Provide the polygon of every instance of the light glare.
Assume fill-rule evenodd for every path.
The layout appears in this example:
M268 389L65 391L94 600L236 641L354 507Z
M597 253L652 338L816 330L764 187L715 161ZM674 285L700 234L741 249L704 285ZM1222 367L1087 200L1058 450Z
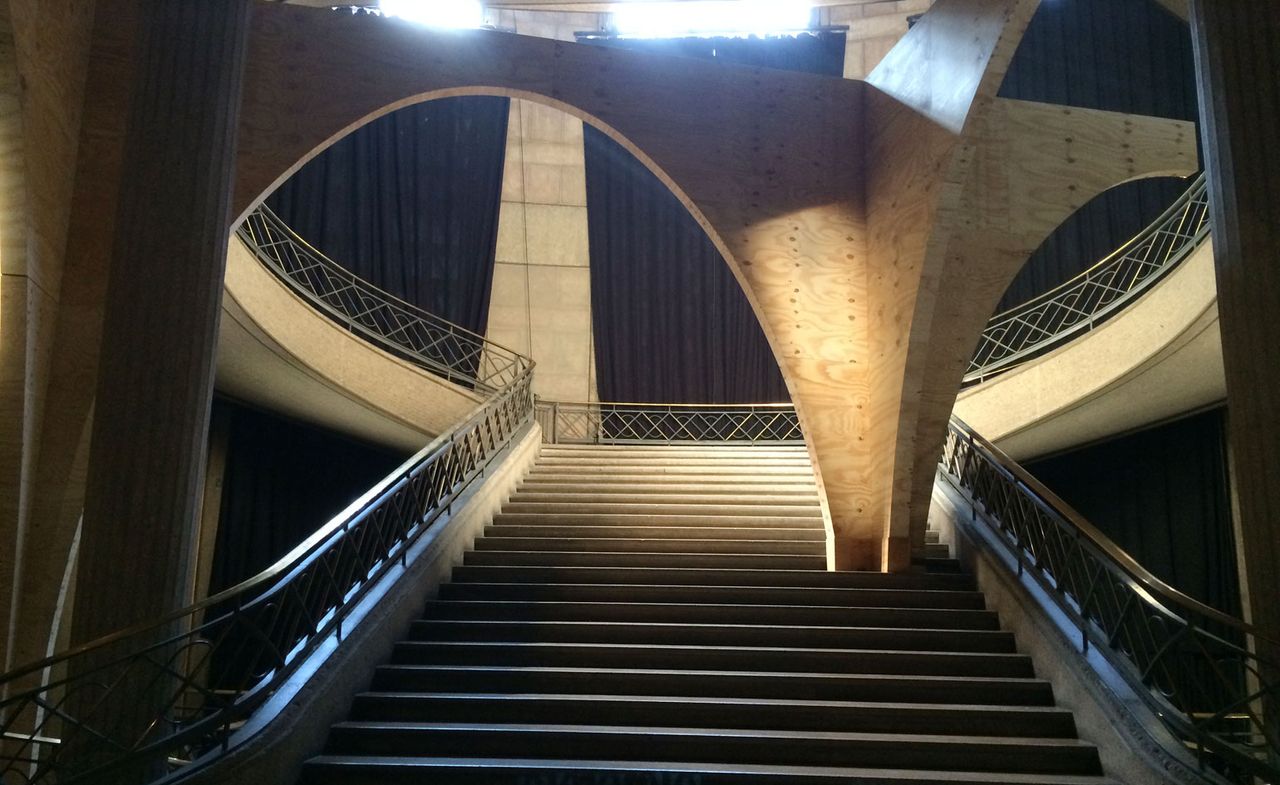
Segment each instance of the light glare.
M479 0L379 0L379 9L383 15L397 17L427 26L443 28L460 29L481 27L483 20L483 9Z
M764 35L809 29L810 5L800 0L704 0L697 2L643 2L618 6L613 14L617 35L638 38L662 38L686 35L703 36L731 36Z

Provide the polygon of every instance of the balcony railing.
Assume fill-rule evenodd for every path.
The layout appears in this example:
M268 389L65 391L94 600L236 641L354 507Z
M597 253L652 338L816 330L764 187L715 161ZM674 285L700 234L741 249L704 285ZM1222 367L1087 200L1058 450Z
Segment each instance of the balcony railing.
M1260 660L1251 647L1261 640L1252 626L1183 594L1155 577L1007 456L960 421L952 419L940 467L941 477L971 502L974 515L962 525L987 528L1019 570L1040 585L1078 631L1080 650L1100 652L1176 735L1198 753L1203 764L1242 784L1280 782L1280 738L1275 717L1264 714L1280 708L1280 681L1274 681L1278 664Z
M409 304L359 278L311 246L264 205L249 215L236 232L255 254L261 263L316 309L365 340L421 368L457 384L487 394L506 388L527 368L527 358L448 321Z
M592 444L670 444L684 442L701 442L743 444L803 443L803 436L794 407L790 404L711 405L687 404L589 403L578 403L538 401L535 414L543 430L543 441L555 443Z
M0 675L0 784L151 781L201 765L250 738L244 723L261 712L313 654L344 637L347 619L373 588L406 560L413 545L438 521L533 416L532 361L400 301L350 275L314 251L263 208L238 230L264 263L331 318L403 358L487 397L466 420L434 441L267 570L231 588L159 619Z
M1012 369L1100 325L1172 271L1209 236L1207 189L1203 173L1163 215L1114 253L1071 280L1027 302L993 317L985 328L963 381L973 384Z

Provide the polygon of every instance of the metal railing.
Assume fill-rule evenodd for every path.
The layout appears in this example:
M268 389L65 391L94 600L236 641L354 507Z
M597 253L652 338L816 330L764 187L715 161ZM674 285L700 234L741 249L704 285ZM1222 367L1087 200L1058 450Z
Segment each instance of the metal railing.
M255 213L239 231L261 260L317 307L354 331L416 364L487 396L465 421L438 438L267 570L233 587L154 622L117 633L0 676L0 783L89 783L117 779L150 780L195 767L245 741L251 735L241 729L321 647L344 638L344 623L373 587L397 565L405 566L411 546L444 514L533 415L532 361L406 304L355 278L310 248L264 208Z
M1050 350L1099 325L1168 274L1206 239L1209 233L1207 191L1205 178L1202 173L1181 197L1153 223L1109 256L1076 277L1041 295L993 317L985 328L964 378L965 383L976 383L1013 368Z
M973 505L972 519L961 524L986 528L1016 562L1019 575L1026 574L1039 584L1078 630L1081 651L1097 650L1114 666L1177 736L1200 755L1200 761L1237 783L1280 782L1280 738L1275 717L1263 715L1280 707L1279 664L1260 659L1249 647L1261 641L1276 651L1275 644L1261 639L1250 625L1185 595L1156 578L1000 450L953 417L940 466L942 476Z
M8 695L0 704L0 736L6 752L0 760L0 783L87 783L105 780L124 771L141 771L153 777L200 762L239 743L236 730L292 676L301 663L327 641L343 639L345 619L377 581L406 559L410 548L437 521L532 415L531 369L451 432L441 436L269 569L238 585L152 623L118 633L0 676Z
M509 349L410 304L370 284L334 262L306 242L270 210L263 205L249 215L236 231L260 262L311 305L348 330L400 358L463 387L489 394L508 387L525 369L528 359Z
M552 443L601 444L703 442L742 444L775 443L803 443L803 436L794 406L790 403L733 405L550 402L539 401L536 406L536 416L543 430L543 440Z

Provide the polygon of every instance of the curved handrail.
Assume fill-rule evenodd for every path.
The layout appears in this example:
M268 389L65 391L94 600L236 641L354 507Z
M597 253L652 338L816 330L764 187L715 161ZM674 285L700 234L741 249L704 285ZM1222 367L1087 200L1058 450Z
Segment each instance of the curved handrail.
M1156 577L1003 452L953 416L940 465L943 477L987 514L973 519L985 522L1017 562L1019 573L1029 572L1080 630L1082 649L1092 646L1107 658L1176 734L1200 750L1204 762L1211 756L1232 776L1246 783L1256 776L1271 782L1280 781L1280 772L1271 761L1280 756L1280 742L1274 727L1264 723L1261 706L1280 697L1280 683L1269 683L1267 674L1280 672L1249 649L1249 639L1276 647L1276 642L1260 635L1253 626L1190 597Z
M664 404L608 402L561 402L539 401L536 405L536 416L542 428L544 440L552 443L603 444L642 444L690 442L741 444L803 443L803 436L794 406L790 403L726 405L720 404Z
M448 381L489 394L507 387L522 371L528 359L508 348L406 302L356 276L309 244L263 204L247 217L236 232L267 268L312 306L342 326L378 346Z
M994 316L984 330L964 377L965 384L977 383L1014 368L1101 324L1168 274L1209 236L1207 189L1205 177L1202 173L1166 211L1145 229L1107 257L1070 280L1022 304Z
M394 567L406 564L410 550L533 416L532 361L398 301L357 279L338 296L324 301L322 308L367 336L382 322L362 318L373 311L365 298L382 297L388 313L406 317L399 325L419 324L443 336L424 347L409 339L424 334L411 329L382 330L377 337L407 359L473 389L491 392L460 425L437 438L269 568L239 584L154 621L126 629L0 675L0 782L9 783L11 774L24 782L88 783L108 777L154 778L201 763L249 738L236 730L290 680L306 660L332 640L342 640L344 620ZM321 281L337 273L268 212L256 212L252 229L240 235L258 244L259 256L305 259ZM474 359L474 365L441 363L441 357ZM439 346L466 347L470 354L436 351ZM267 247L289 249L285 255L263 250ZM482 379L465 375L468 368L483 374Z

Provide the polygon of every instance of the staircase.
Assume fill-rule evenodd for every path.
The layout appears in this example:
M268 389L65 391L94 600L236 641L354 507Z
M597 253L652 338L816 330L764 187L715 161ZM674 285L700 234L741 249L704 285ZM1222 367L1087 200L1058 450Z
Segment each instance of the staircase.
M736 783L1103 783L1097 749L1078 740L1071 714L1055 707L1051 692L964 574L887 575L825 572L825 534L812 472L802 447L587 447L545 446L534 469L396 649L392 662L377 669L370 691L357 697L349 719L333 728L324 753L306 764L304 785L442 783L712 785Z

